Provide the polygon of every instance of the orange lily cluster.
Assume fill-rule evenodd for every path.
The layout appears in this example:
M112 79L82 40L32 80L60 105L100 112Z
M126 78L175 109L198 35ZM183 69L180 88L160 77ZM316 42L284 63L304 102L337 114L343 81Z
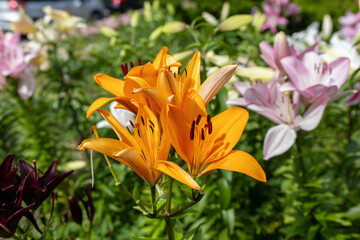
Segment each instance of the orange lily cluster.
M124 164L133 170L151 186L155 185L163 173L187 185L193 189L201 189L195 179L215 169L222 169L244 173L257 180L266 182L266 177L264 171L255 159L248 153L236 150L232 150L239 140L247 122L249 115L247 111L238 107L231 108L212 118L207 114L206 106L219 90L231 77L238 65L230 65L220 68L201 84L200 77L200 52L195 53L193 57L181 75L181 63L177 62L172 56L167 54L168 48L164 47L159 53L153 62L131 68L126 74L124 80L117 79L103 74L97 74L94 78L96 82L115 97L110 98L101 97L92 103L87 112L88 118L97 110L110 125L118 136L119 140L106 138L85 139L78 148L80 150L91 149L104 154ZM137 114L135 123L131 123L134 128L133 133L126 129L106 110L98 109L110 101L118 101L117 107L129 110ZM180 157L186 162L189 174L183 169L172 161L167 161L171 144L175 149Z

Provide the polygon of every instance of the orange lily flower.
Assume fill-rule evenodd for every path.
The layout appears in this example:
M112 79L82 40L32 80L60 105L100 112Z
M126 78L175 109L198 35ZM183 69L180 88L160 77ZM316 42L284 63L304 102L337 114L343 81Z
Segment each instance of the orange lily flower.
M228 65L219 69L214 73L201 85L200 74L201 56L200 52L196 52L181 76L179 75L181 64L175 60L172 56L167 55L168 48L164 47L157 56L153 63L148 63L142 66L134 67L126 75L124 81L102 74L98 74L94 76L95 81L106 90L116 96L115 98L101 98L96 100L88 109L87 118L97 109L108 102L114 100L119 102L118 107L125 108L136 113L137 109L131 103L131 98L139 103L150 104L151 109L159 113L166 103L171 102L177 105L181 105L182 101L188 92L192 89L198 91L206 105L212 99L225 83L229 81L236 69L238 65ZM169 99L172 95L173 98Z
M228 82L237 68L237 65L228 65L219 69L208 78L201 84L200 76L201 56L200 52L196 52L180 77L180 69L176 67L166 68L159 69L156 86L150 86L142 85L133 89L133 93L142 93L156 109L158 113L166 103L170 102L178 106L182 105L182 101L191 89L198 91L206 106L210 100L214 97L224 84ZM174 98L169 99L170 95Z
M215 169L222 169L244 173L257 180L266 182L266 177L264 171L255 159L249 154L245 152L237 150L232 150L239 140L245 127L249 116L248 112L244 109L237 107L230 108L223 112L212 118L207 114L204 102L200 96L196 91L192 90L186 96L181 107L172 104L168 104L162 117L167 118L163 120L163 126L169 137L173 146L181 157L187 164L190 174L195 178ZM176 166L170 166L166 161L158 161L155 168L171 176L170 171L175 171Z
M133 94L133 90L142 87L152 87L156 86L158 71L163 68L176 68L182 65L173 58L173 57L167 54L168 48L164 47L158 54L153 63L149 62L143 65L133 67L131 63L131 69L127 74L127 63L124 71L125 77L125 81L108 76L104 74L98 74L94 76L96 82L107 91L116 96L112 98L103 97L96 100L92 103L87 112L87 117L89 117L98 109L105 104L111 101L117 101L119 104L118 108L125 108L137 114L137 106L131 103L133 98L138 104L147 103L146 98L140 94Z
M113 158L129 167L133 170L151 186L154 186L162 174L163 173L153 168L160 159L166 162L169 153L170 143L166 136L162 134L160 128L158 120L154 113L145 105L139 104L138 114L134 124L134 135L122 126L108 110L97 110L110 125L118 136L119 140L107 138L102 138L86 139L78 146L78 150L91 149ZM172 177L188 185L194 189L200 189L199 185L182 169L177 169L172 172Z

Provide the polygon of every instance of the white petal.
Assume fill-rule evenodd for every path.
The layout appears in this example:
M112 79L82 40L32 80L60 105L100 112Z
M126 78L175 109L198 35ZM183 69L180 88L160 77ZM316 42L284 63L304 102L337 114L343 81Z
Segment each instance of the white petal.
M265 139L263 149L264 160L267 160L275 156L277 156L287 151L295 142L296 137L296 133L294 129L293 129L289 126L284 124L280 124L269 129L265 137Z

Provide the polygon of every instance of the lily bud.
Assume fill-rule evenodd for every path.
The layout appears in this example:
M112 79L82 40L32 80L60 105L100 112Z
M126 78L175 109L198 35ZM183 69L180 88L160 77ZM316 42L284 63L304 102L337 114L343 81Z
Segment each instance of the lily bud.
M252 24L254 27L256 31L256 32L260 32L263 25L266 20L266 15L262 13L259 11L257 11L254 16L254 18Z
M291 51L285 34L283 33L285 32L280 32L276 34L274 42L274 58L276 65L282 68L281 65L280 60L286 57L291 55Z
M70 196L68 199L69 204L72 217L75 222L81 225L82 223L83 218L82 215L82 211L78 203L74 198Z
M111 28L107 27L102 27L101 26L100 31L104 36L111 38L116 37L118 36L118 32Z
M326 14L323 18L322 27L322 34L323 38L327 39L328 38L330 37L332 33L333 27L332 19L330 15Z
M223 5L221 12L221 20L225 20L229 15L230 11L230 4L227 2L226 1Z
M131 27L135 28L138 27L139 23L139 20L140 16L139 11L134 11L131 15L130 23Z
M247 78L252 79L260 80L263 82L267 82L271 80L274 74L274 70L270 69L272 68L260 67L251 67L247 68L240 68L240 69L236 71L236 75Z
M175 33L183 31L185 29L186 25L185 23L178 21L174 21L176 22L172 22L165 24L162 28L162 32L170 34L173 33Z
M221 68L212 74L201 86L200 91L199 89L199 94L203 100L204 104L207 105L210 101L218 92L221 88L223 86L230 80L234 73L238 65L228 65Z
M218 20L211 14L205 11L203 13L202 11L202 16L206 22L213 26L217 26L218 24Z
M250 23L253 21L253 17L251 15L243 14L237 14L239 15L235 15L228 18L221 23L219 25L219 30L222 31L230 31L238 29L241 27Z

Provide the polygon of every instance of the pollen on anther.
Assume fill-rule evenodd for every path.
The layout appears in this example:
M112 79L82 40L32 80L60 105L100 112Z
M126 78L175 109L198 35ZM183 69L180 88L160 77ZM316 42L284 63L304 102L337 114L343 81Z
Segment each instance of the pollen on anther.
M195 124L195 119L192 123L190 131L190 140L193 140L194 138Z
M202 114L199 114L196 120L196 124L197 126L200 122L202 116L200 115Z
M138 66L141 66L142 64L141 59L138 59Z
M134 66L133 62L131 60L130 62L130 68L132 69Z
M210 120L210 115L207 115L207 123L211 123L210 122L211 118Z
M204 130L202 127L201 132L201 137L203 141L205 139Z

